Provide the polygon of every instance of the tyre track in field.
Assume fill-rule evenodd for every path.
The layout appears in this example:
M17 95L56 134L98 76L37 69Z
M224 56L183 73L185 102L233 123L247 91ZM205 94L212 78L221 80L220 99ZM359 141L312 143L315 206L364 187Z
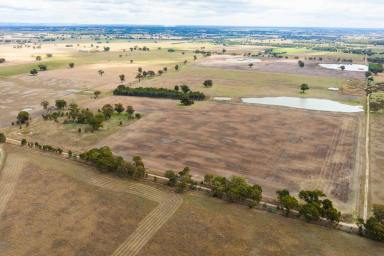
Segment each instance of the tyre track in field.
M95 172L87 171L76 177L89 184L108 190L119 192L123 192L135 195L158 203L157 207L153 210L139 222L138 226L134 232L113 252L112 256L132 256L137 255L140 251L150 240L157 232L173 215L181 205L183 201L180 195L167 193L150 186L138 183L126 185L127 183L116 178L106 176Z
M331 163L335 153L341 134L341 129L337 129L334 134L332 138L331 143L327 152L327 154L323 165L321 169L317 184L316 183L316 188L321 190L325 193L328 193L325 190L329 181L327 179L327 173L329 173L329 168L331 167Z
M129 237L111 256L132 256L137 255L140 251L147 243L166 222L170 219L180 206L182 204L182 200L180 196L176 195L172 195L168 200L161 202L157 208L155 209L140 222L138 227Z
M332 188L334 187L336 182L336 185L340 180L340 171L342 171L344 167L345 161L342 160L338 154L340 148L343 144L345 139L345 132L348 128L349 123L348 122L348 121L344 119L343 122L342 128L339 130L337 138L336 144L332 153L331 160L332 160L328 167L328 172L326 172L326 180L328 180L329 181L325 183L324 190L325 193L331 193ZM336 164L341 163L341 166Z
M0 173L0 216L1 216L16 186L17 182L18 179L22 171L24 164L25 160L21 158L15 158L15 157L11 155L9 156L8 156L4 163L3 169Z

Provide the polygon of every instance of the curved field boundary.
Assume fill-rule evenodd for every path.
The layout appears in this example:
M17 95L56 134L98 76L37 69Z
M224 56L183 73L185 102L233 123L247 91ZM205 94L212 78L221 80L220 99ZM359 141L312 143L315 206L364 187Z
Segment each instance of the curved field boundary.
M16 186L17 182L18 179L22 171L24 163L24 159L16 158L11 155L12 156L8 156L4 164L2 172L0 174L0 217L3 212Z

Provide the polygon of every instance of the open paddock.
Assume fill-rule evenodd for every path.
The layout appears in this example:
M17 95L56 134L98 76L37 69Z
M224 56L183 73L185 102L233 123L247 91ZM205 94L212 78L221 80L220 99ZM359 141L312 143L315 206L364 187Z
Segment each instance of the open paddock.
M318 188L336 200L338 205L345 212L353 212L359 184L356 180L359 166L356 162L359 126L363 114L347 114L311 111L274 107L224 103L202 102L188 108L177 106L175 101L128 97L114 97L115 101L133 105L145 115L142 119L121 129L112 135L97 142L97 146L109 145L114 152L127 158L137 155L144 156L145 163L155 170L164 171L170 169L180 170L185 166L191 167L194 177L201 179L205 174L210 173L228 176L239 175L246 177L248 181L261 185L266 196L274 197L276 190L286 188L295 193L302 189ZM105 98L99 101L109 102L111 98Z
M88 184L91 180L83 180L79 178L89 173L93 174L95 170L73 162L54 158L31 152L8 145L5 149L7 156L4 167L0 172L0 180L3 181L5 173L21 172L13 192L0 217L0 256L19 255L110 255L137 227L141 220L156 207L156 203L131 194L113 191ZM3 200L4 194L0 194L0 199Z
M298 66L298 60L294 59L259 59L255 58L241 59L241 62L238 56L216 55L203 59L198 62L198 65L205 67L211 67L228 69L243 70L263 72L279 73L296 74L320 77L334 77L343 78L365 79L364 72L353 72L337 70L330 70L319 66L319 62L306 60L302 59L306 65L302 68ZM321 63L328 63L335 60L326 57ZM253 63L252 67L248 66Z

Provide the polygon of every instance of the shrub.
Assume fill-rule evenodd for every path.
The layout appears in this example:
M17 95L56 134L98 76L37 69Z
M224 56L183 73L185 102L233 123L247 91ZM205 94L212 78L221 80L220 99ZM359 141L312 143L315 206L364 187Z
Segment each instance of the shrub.
M379 63L370 63L369 66L369 71L375 74L380 73L382 73L384 71L383 66L383 64Z
M46 71L47 70L47 66L43 64L41 64L38 66L40 71Z
M18 124L22 124L26 123L29 119L29 113L26 111L22 111L18 113L17 118Z
M212 87L213 85L213 81L211 80L205 80L203 83L204 86L207 87Z
M2 133L0 133L0 143L5 143L6 141L6 136Z
M34 76L38 74L38 73L37 69L32 69L30 72L30 74Z

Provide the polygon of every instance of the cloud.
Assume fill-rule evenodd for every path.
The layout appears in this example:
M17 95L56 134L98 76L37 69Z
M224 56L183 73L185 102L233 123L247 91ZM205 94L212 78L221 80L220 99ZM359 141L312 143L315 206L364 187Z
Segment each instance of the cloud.
M384 13L384 1L378 0L364 0L360 1L354 0L318 0L314 1L304 0L22 0L14 1L0 0L0 14L3 22L52 23L105 24L149 24L172 25L222 25L245 26L309 26L332 27L383 27L382 13Z

